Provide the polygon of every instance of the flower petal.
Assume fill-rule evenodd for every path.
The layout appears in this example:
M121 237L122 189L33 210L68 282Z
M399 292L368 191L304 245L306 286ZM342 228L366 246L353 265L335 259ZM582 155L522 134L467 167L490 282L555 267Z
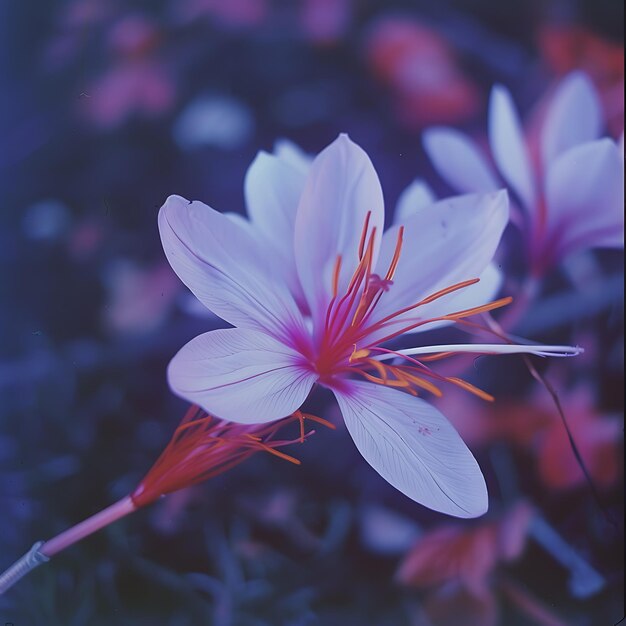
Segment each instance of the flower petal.
M549 168L546 183L546 195L548 207L548 229L555 245L555 255L563 256L577 250L593 247L624 247L624 180L623 159L617 146L609 139L602 139L575 147L561 155Z
M599 137L602 124L602 114L600 104L594 88L590 80L584 73L576 71L571 73L560 82L551 100L542 126L541 143L543 167L548 167L556 157L573 147L582 143L595 140Z
M247 171L244 183L244 192L249 216L254 225L265 235L269 238L277 241L281 247L292 248L293 235L297 208L306 178L304 173L284 160L261 150L257 155Z
M275 156L299 170L304 175L308 174L309 168L314 158L305 152L296 144L286 139L280 139L275 142L273 152Z
M266 254L244 226L199 202L190 202L178 196L170 196L159 212L159 228L164 249L169 262L179 277L202 303L217 315L234 325L264 331L286 340L304 329L304 322L296 304L287 287L274 273Z
M283 278L298 303L304 303L304 297L297 272L293 244L296 213L306 178L306 173L283 158L260 151L246 173L244 188L247 209L253 227L262 241L268 248L268 254L275 260L275 271Z
M518 195L528 210L532 211L536 202L536 190L529 156L523 134L520 120L509 92L503 86L495 86L491 93L489 109L489 138L494 159L502 175L512 188Z
M330 297L333 271L338 255L342 256L342 268L339 280L339 288L343 291L357 265L359 245L367 214L371 212L369 229L376 228L379 243L384 221L384 209L382 192L378 177L367 154L344 134L340 136L314 159L300 202L296 219L295 242L297 268L314 320L323 320ZM377 257L378 248L377 244L374 252Z
M211 331L194 338L175 355L168 368L168 379L173 392L191 402L197 404L208 412L221 418L240 423L259 423L271 421L287 416L300 407L306 398L316 378L315 374L309 372L300 365L302 357L295 351L265 334L250 330L236 328Z
M435 202L436 198L434 193L427 183L417 178L402 192L397 202L394 214L394 224L399 224L403 223L415 213L427 206Z
M492 259L508 220L508 199L505 191L483 194L474 194L446 199L421 210L404 224L403 248L391 288L382 298L375 310L377 320L413 304L438 291L463 281L480 277ZM406 326L406 319L424 319L459 310L449 307L455 295L461 295L461 291L409 312L396 319L399 325ZM393 256L399 226L394 226L385 233L382 244L377 273L383 276ZM386 330L394 331L393 325Z
M484 192L498 189L501 185L497 182L494 172L482 153L477 146L467 135L451 128L439 127L432 127L425 131L423 138L424 147L435 168L440 175L452 188L461 193Z
M393 389L360 381L347 381L343 390L334 390L348 430L365 460L390 484L413 500L431 509L454 516L466 518L480 516L486 512L488 505L486 485L478 464L454 428L439 411L421 399Z

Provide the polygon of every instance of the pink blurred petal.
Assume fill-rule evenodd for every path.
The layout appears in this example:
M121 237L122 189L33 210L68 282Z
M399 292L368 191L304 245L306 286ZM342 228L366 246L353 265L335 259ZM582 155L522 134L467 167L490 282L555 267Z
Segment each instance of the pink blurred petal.
M402 563L396 575L397 580L405 585L421 588L427 588L442 585L450 581L459 582L476 593L486 589L488 585L488 577L496 565L498 557L495 527L491 524L483 525L472 529L449 525L439 527L423 535L415 545Z
M398 115L403 123L413 128L434 123L443 123L465 120L475 114L479 101L477 89L461 72L452 47L438 32L418 22L400 17L385 17L374 23L365 44L367 56L374 73L384 83L390 87Z
M300 20L307 38L319 44L331 44L339 40L348 28L352 9L352 0L302 0Z
M110 295L104 318L105 323L110 330L119 333L144 334L152 332L162 324L172 307L175 299L180 290L180 283L168 264L158 265L152 268L142 269L128 263L122 263L114 268L109 280L110 288Z
M619 452L622 447L622 439L623 427L618 418L602 416L594 409L591 398L580 390L564 400L564 410L568 424L587 470L597 485L601 487L607 487L613 484L619 476L620 460ZM546 484L557 489L571 489L585 484L586 479L574 454L564 426L558 414L553 410L548 427L538 446L539 471Z

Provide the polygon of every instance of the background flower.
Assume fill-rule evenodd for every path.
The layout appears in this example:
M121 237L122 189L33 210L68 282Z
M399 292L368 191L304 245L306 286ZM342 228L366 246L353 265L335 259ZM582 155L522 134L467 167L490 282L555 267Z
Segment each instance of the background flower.
M524 234L529 257L530 273L541 275L569 254L593 247L623 247L624 205L623 155L617 145L609 139L599 139L603 119L595 91L587 76L581 73L571 73L558 84L545 107L541 121L537 144L533 145L529 136L524 136L518 113L508 90L501 86L493 87L489 108L489 139L492 157L501 175L515 195L524 211L517 219L524 222ZM460 191L481 191L498 188L497 175L479 149L460 133L451 129L433 128L426 131L424 137L425 147L435 166L447 182Z

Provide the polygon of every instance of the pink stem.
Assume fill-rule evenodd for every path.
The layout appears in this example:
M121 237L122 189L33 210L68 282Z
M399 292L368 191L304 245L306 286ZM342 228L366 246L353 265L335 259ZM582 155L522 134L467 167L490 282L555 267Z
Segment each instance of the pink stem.
M130 496L127 496L117 502L47 541L40 547L39 552L49 558L61 551L104 527L133 512L137 509Z
M507 597L520 609L528 616L543 626L568 626L564 622L537 600L523 589L523 588L512 581L506 580L500 580L500 587Z
M508 331L512 331L515 326L526 312L529 306L538 294L539 288L539 283L536 278L530 277L523 285L519 293L515 295L512 305L505 310L499 321L500 326Z

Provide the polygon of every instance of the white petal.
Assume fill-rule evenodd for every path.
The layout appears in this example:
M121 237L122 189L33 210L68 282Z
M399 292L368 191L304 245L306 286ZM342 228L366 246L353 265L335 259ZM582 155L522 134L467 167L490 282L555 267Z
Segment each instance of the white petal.
M536 202L536 190L529 155L523 134L520 120L509 92L503 86L495 86L491 92L489 111L489 138L494 159L502 175L512 188L518 195L528 210L532 211Z
M558 156L576 145L597 139L600 134L603 122L601 108L595 89L589 78L584 73L576 71L571 73L560 82L549 105L542 128L541 141L543 167L547 167Z
M359 381L347 381L344 389L335 393L347 427L359 450L368 463L389 483L411 499L433 510L463 518L480 516L486 512L488 505L486 485L478 464L452 425L433 407L419 398L382 386Z
M255 232L254 228L249 220L243 215L239 213L233 212L222 212L222 216L223 215L235 223L241 228L246 230L251 236L255 236Z
M442 127L433 127L425 131L423 138L424 147L435 168L441 176L452 188L461 193L484 192L498 189L501 185L497 182L495 174L477 145L466 135L454 129Z
M387 315L418 302L436 292L461 282L480 277L491 262L508 219L508 199L505 191L484 194L474 194L445 199L423 209L406 222L402 250L391 288L382 297L375 311L375 319L381 319ZM452 312L449 306L453 296L446 296L428 305L418 308L397 319L399 326L407 326L406 319L425 319ZM395 226L384 234L377 273L384 276L392 256L399 228Z
M447 310L451 305L455 311L459 311L469 309L491 301L495 298L502 286L503 280L503 274L495 263L490 263L480 276L478 283L467 288L454 293L448 301L446 305Z
M399 224L403 223L415 213L436 201L436 197L434 193L427 183L417 178L402 192L398 200L394 213L394 224Z
M575 147L561 155L549 169L546 182L546 193L548 209L548 226L555 248L555 255L563 256L577 250L594 247L622 247L624 243L624 179L623 158L617 146L609 139L602 139Z
M246 204L252 225L268 248L268 254L275 260L274 269L287 284L298 302L303 302L304 298L297 273L294 252L294 233L296 213L306 178L306 173L295 167L288 160L260 151L247 171L244 184Z
M306 178L305 174L285 161L273 155L260 151L247 171L244 183L244 191L249 217L259 230L282 246L292 248L293 235L297 208Z
M275 142L273 154L277 156L277 157L295 167L302 173L306 175L309 170L313 160L313 157L305 152L296 144L286 139L280 139Z
M384 221L384 209L382 191L378 177L367 154L344 134L318 155L313 162L298 209L295 236L296 261L300 280L315 320L323 322L330 297L333 271L338 255L342 257L342 268L339 281L340 290L344 289L357 266L359 244L367 214L371 213L369 224L370 231L376 227L375 258L378 252L378 244Z
M285 340L304 329L304 322L296 304L286 285L272 271L272 265L268 261L266 252L242 225L198 201L190 202L178 196L170 196L159 212L159 228L163 246L169 262L179 277L205 306L231 324L271 333Z
M304 402L317 376L301 367L302 357L292 349L264 334L255 331L236 328L211 331L195 338L183 347L172 360L168 369L168 380L173 391L187 400L200 406L208 412L221 418L240 423L259 423L276 420L291 414Z

